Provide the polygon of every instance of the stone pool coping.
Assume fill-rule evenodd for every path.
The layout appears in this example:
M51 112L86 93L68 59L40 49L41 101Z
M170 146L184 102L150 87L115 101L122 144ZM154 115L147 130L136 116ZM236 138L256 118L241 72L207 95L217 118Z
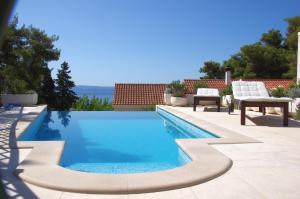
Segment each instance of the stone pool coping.
M166 106L157 106L163 109L206 130L211 131L218 135L221 138L193 139L177 139L176 141L179 146L192 160L190 163L176 168L162 171L145 173L123 174L108 174L88 173L67 169L58 165L64 148L64 141L17 141L16 148L32 148L30 153L20 164L14 172L18 177L27 182L42 187L64 191L88 193L115 194L119 194L140 193L162 191L186 187L202 183L217 177L229 170L233 161L215 149L209 146L210 144L231 143L252 143L257 141L203 121L198 120ZM28 120L21 117L16 126L16 137L20 136L22 132L28 128L33 119ZM47 107L43 106L34 110L32 115L38 116Z
M169 106L162 105L158 105L157 107L166 111L188 122L205 130L219 137L217 138L204 138L198 139L202 141L201 142L209 144L233 144L252 143L259 143L259 141L241 134L239 134L226 128L221 127L203 120L201 120L186 114L182 112L169 107Z

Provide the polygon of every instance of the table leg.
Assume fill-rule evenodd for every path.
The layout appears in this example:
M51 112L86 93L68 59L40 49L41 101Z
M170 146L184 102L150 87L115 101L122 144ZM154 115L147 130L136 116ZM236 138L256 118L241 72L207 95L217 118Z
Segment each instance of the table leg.
M217 109L219 113L220 111L220 100L219 98L216 102L218 109Z
M197 102L197 98L194 98L193 109L193 111L196 111Z
M288 126L288 103L284 103L283 108L283 126Z
M246 110L244 109L246 109L245 104L242 100L241 103L241 125L245 125L245 116L246 118L245 114Z

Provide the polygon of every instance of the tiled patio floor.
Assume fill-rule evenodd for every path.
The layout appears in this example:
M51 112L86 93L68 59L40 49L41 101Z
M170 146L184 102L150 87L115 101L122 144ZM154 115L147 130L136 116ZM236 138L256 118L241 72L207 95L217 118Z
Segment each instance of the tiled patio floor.
M226 144L210 145L233 160L233 166L228 172L221 176L208 182L187 188L170 191L143 194L123 195L99 195L70 193L46 189L25 183L17 179L12 173L16 167L30 152L31 149L10 149L6 147L0 147L0 158L1 176L6 190L11 198L28 198L32 199L36 198L55 199L87 199L85 198L121 199L125 198L136 199L141 198L150 199L192 199L215 198L270 198L274 199L293 198L300 198L300 122L290 121L290 127L281 127L282 121L280 116L268 116L262 117L260 113L248 113L251 120L247 119L246 126L241 126L239 123L240 116L237 110L232 116L224 112L193 112L191 107L184 107L175 109L189 115L223 127L255 139L263 143L243 144ZM10 140L9 132L14 130L14 123L20 115L18 110L14 111L0 113L0 145L3 146ZM31 111L31 108L25 108L21 111L25 114Z

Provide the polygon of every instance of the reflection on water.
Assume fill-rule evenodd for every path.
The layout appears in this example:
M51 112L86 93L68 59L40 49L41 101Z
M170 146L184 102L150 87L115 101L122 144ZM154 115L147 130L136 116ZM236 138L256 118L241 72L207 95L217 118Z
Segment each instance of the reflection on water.
M61 124L65 127L67 127L68 126L71 119L71 117L70 112L64 111L59 111L58 113L58 117L61 121Z
M37 131L36 136L35 134L36 140L62 140L60 132L58 129L54 129L50 127L50 124L55 122L51 119L52 113L53 112L48 112L48 113L45 118L45 122L43 122L42 126L38 132Z

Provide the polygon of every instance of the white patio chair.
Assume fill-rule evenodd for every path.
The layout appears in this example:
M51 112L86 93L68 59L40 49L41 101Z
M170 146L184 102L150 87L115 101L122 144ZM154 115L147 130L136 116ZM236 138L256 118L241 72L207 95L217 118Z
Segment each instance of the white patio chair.
M198 94L194 95L194 99L193 110L196 111L196 108L199 103L201 100L206 101L215 101L218 108L218 112L220 112L220 99L219 90L214 88L199 88L197 89L197 93Z
M234 100L234 103L238 103L239 106L241 110L241 125L245 125L245 111L246 107L260 107L260 109L263 113L265 116L265 108L268 107L282 107L283 109L283 124L284 126L288 126L288 108L289 102L293 99L285 97L280 98L270 97L268 92L263 82L257 81L233 81L232 84L232 88Z

